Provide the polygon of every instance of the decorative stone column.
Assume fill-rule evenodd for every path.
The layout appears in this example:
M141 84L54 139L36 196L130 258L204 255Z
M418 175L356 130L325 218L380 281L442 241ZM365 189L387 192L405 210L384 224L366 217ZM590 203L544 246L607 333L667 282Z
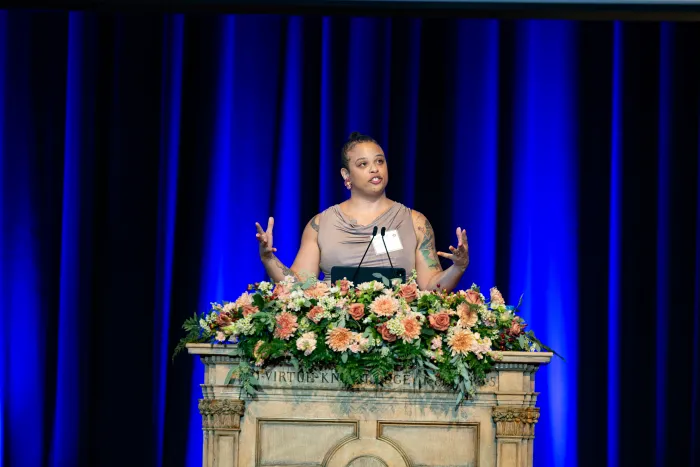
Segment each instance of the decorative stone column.
M535 407L498 406L493 408L492 418L496 425L497 467L532 467L534 432L534 427L540 415L539 408Z
M244 413L245 407L245 401L233 399L199 399L199 411L202 416L203 440L203 466L210 467L238 467L238 453L240 430L240 420Z

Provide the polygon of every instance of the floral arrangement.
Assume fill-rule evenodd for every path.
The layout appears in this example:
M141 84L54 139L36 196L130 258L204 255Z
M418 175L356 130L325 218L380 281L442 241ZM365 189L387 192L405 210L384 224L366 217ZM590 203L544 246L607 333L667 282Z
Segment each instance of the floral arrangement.
M414 382L420 385L428 381L453 388L457 394L457 404L474 393L499 357L499 352L507 350L528 351L551 350L540 342L517 313L517 307L507 305L500 292L492 287L488 301L475 284L465 292L423 291L418 289L414 270L406 283L376 274L377 280L356 285L347 280L340 280L332 286L312 278L300 283L290 276L275 285L269 282L257 282L233 302L212 303L209 311L189 318L182 327L189 333L175 348L175 355L189 342L235 343L243 358L236 373L227 376L227 382L236 377L240 379L242 389L252 397L257 391L256 369L272 364L291 363L297 370L310 371L333 368L338 373L340 381L350 388L368 379L374 384L381 385L399 370L412 372Z

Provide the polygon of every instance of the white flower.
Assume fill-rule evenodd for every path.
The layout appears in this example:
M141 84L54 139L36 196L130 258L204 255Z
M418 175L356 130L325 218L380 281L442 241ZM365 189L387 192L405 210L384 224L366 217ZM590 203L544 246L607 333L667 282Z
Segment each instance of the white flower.
M310 322L308 318L304 317L303 316L299 322L299 329L300 331L304 331L308 329L310 326Z
M386 322L387 328L391 333L397 336L403 336L405 330L401 320L395 317Z
M204 319L200 319L199 324L201 328L207 331L209 331L210 330L208 324Z
M318 304L324 308L326 310L332 311L337 305L337 301L335 297L329 296L323 296L318 300Z
M229 302L224 305L222 311L230 313L234 311L237 307L235 302Z
M233 324L233 334L238 335L242 334L249 335L253 334L254 330L254 326L252 321L253 315L248 316L243 318L239 320Z
M304 296L303 290L297 289L295 290L293 290L290 294L290 298L293 299L303 298Z
M316 349L317 337L314 332L307 332L297 339L296 346L298 350L304 351L304 355L308 356Z
M258 290L260 290L262 292L269 292L271 291L273 287L272 283L265 281L263 281L258 284Z
M335 286L334 286L329 289L329 292L332 294L338 293L340 291L339 287Z
M385 288L383 283L378 281L373 281L374 285L374 287L373 285L374 291L380 291L384 289Z
M390 351L388 347L384 346L385 347L382 347L380 351L380 355L383 357L385 357L389 355Z
M370 281L372 282L365 282L358 285L357 288L362 291L372 290L374 281Z

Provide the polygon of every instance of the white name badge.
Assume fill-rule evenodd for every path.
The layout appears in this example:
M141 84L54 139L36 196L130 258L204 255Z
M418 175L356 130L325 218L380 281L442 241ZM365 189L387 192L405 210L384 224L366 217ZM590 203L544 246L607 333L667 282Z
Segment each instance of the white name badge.
M376 254L380 255L404 249L402 244L397 230L391 230L385 232L384 242L383 242L380 233L375 237L372 243ZM383 244L386 243L386 251Z

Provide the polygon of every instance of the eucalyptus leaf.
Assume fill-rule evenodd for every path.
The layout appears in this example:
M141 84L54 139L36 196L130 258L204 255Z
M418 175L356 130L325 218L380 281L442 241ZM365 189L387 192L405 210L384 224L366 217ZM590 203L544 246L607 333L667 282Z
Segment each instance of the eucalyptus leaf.
M232 366L229 370L224 380L223 384L226 385L231 384L234 371L237 370L235 369L237 368Z
M347 363L348 357L348 356L347 352L343 352L341 355L341 360L343 363Z
M528 341L526 336L524 335L526 334L520 334L519 338L518 336L518 341L521 348L522 349L527 349L528 345Z
M438 370L438 367L433 364L433 363L426 359L424 362L425 366L434 370Z

